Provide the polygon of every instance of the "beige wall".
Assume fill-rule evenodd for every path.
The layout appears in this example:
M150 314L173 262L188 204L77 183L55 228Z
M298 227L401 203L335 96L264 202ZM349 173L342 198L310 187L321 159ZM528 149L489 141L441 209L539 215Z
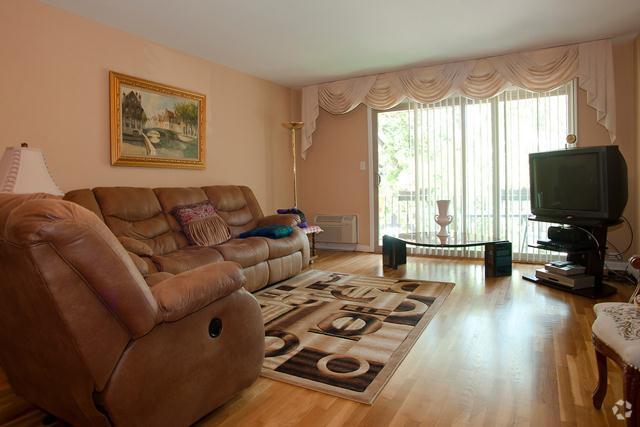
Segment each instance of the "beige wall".
M300 172L301 187L300 206L311 218L317 213L336 214L357 213L360 221L359 239L361 244L369 245L369 194L368 171L359 171L359 161L367 160L368 132L366 108L361 106L353 112L343 115L332 115L321 109L313 144L306 160L301 161ZM630 197L625 214L634 226L639 237L636 243L640 243L640 219L637 214L639 201L636 195L638 190L636 129L635 125L637 114L634 103L634 45L632 37L615 39L614 49L617 107L617 139L629 168L629 191ZM597 123L595 111L586 104L586 93L580 89L578 96L578 143L583 146L608 145L610 141L606 129ZM629 240L628 229L618 225L612 233L612 242L623 250Z
M638 170L637 166L638 146L635 139L636 131L636 109L634 97L635 89L634 62L634 42L632 37L626 37L615 40L613 47L616 94L617 134L617 143L627 162L629 179L628 183L629 199L624 215L633 226L636 235L640 237L640 230L638 226ZM587 146L608 145L610 140L606 129L597 123L595 110L587 105L585 92L581 89L578 94L578 140L580 146ZM627 224L610 228L609 240L622 251L627 247L631 238ZM627 254L635 253L640 242L640 238L635 240L634 245Z
M291 90L202 59L185 54L32 0L3 0L0 4L0 55L0 114L2 126L0 149L23 142L44 149L50 169L60 187L65 190L83 187L125 185L136 186L197 186L211 184L245 184L253 188L264 210L291 205L292 182L288 173L290 162L287 133L280 123L291 118ZM203 93L207 96L207 169L201 171L187 170L117 167L110 166L108 86L108 70L115 71Z
M317 129L313 136L313 143L306 160L301 160L298 174L300 185L299 205L312 222L316 214L356 214L358 218L358 239L360 245L368 245L370 232L369 197L368 144L367 108L363 104L349 114L341 115L333 115L321 109L317 124ZM367 170L360 170L360 161L366 161Z

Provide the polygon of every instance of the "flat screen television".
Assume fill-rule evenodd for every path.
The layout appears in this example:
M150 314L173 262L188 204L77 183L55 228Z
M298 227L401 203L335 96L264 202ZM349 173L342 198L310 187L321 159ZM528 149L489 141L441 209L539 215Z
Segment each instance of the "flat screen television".
M593 219L607 221L614 221L620 218L628 200L627 165L617 145L571 149L558 151L534 153L529 155L531 202L531 210L534 216L569 219Z

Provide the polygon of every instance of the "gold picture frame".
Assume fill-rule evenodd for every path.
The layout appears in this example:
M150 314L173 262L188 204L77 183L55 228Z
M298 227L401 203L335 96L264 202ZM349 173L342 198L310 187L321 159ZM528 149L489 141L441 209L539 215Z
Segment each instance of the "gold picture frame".
M115 166L130 166L205 169L206 148L205 135L206 125L206 95L111 71L109 75L110 87L110 100L111 164Z

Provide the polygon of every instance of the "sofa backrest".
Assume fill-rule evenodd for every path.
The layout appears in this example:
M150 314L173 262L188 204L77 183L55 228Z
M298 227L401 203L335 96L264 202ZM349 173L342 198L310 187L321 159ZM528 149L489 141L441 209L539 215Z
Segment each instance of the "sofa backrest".
M14 248L26 248L32 256L35 265L52 292L69 292L69 275L76 275L83 284L82 289L89 288L89 294L106 307L108 312L116 316L119 324L124 326L132 337L142 336L157 324L158 307L146 283L126 251L111 231L92 213L77 204L57 199L28 200L16 207L7 215L1 239L5 244ZM0 193L0 209L4 208L6 195ZM56 283L58 277L66 278Z
M78 204L91 211L98 216L98 218L104 222L104 218L102 215L100 207L96 199L93 191L89 189L81 189L77 190L71 191L65 194L64 199Z
M158 199L177 246L180 248L187 246L189 242L182 231L180 226L172 212L176 207L199 203L207 200L207 196L203 190L197 187L191 188L176 188L157 188L153 190Z
M151 247L155 255L162 255L187 246L188 242L171 212L175 207L210 200L216 209L229 226L232 237L236 237L241 233L256 227L259 219L264 215L250 187L226 185L223 186L158 188L110 187L102 187L91 190L85 189L71 191L65 195L65 199L79 204L99 215L118 238L124 236L141 240Z
M152 189L148 188L120 187L100 187L93 190L105 222L111 231L118 237L130 237L144 242L153 250L154 254L159 255L175 251L181 247L180 243L176 239L164 212L156 195Z
M221 216L227 223L230 229L232 237L236 237L243 232L256 228L258 220L264 216L255 196L250 188L245 186L209 186L203 188L207 196Z

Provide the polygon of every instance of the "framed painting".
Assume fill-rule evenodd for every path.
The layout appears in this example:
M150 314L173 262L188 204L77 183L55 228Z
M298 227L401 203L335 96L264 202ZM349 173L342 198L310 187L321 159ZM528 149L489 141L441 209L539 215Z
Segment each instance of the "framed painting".
M205 95L174 87L110 71L110 115L111 137L111 165L203 169L205 165L205 117L206 99Z

